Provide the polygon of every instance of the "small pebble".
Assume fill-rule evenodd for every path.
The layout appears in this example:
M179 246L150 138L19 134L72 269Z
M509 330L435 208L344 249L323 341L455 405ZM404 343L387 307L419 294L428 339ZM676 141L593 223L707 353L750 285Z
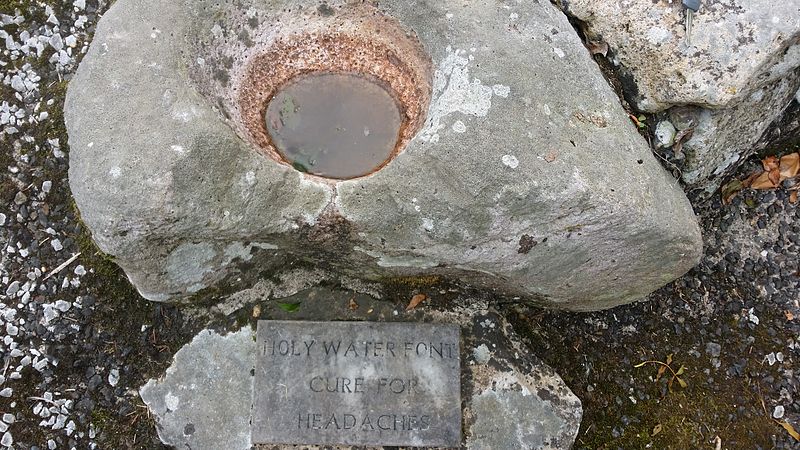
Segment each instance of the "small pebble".
M675 142L677 131L673 124L667 120L663 120L657 124L656 128L655 133L656 140L658 147L671 147Z
M15 197L13 202L17 205L21 205L27 202L28 199L26 195L22 192L18 192Z
M5 432L0 440L0 444L6 447L11 447L13 444L13 438L10 432Z

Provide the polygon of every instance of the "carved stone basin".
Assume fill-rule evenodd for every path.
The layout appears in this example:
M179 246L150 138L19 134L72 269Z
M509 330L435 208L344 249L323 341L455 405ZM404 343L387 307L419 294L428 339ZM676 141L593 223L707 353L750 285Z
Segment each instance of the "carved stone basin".
M377 7L370 2L294 0L290 1L118 0L102 19L89 52L69 88L65 114L70 138L70 184L83 218L100 248L113 256L145 298L158 301L179 300L214 285L247 282L302 265L340 276L373 281L399 276L440 276L556 307L580 310L600 309L636 300L690 270L702 252L702 241L692 209L677 183L659 166L564 15L547 1L503 5L487 2L386 0Z

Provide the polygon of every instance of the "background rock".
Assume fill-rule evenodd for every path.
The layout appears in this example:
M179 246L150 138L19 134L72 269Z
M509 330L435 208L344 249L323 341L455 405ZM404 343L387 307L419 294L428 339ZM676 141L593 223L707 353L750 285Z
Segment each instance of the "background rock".
M189 296L231 274L256 277L301 262L356 278L380 280L393 276L444 275L552 306L582 310L605 308L639 299L693 267L702 251L697 221L682 191L654 159L564 15L547 2L527 2L505 9L483 4L462 5L458 2L381 2L383 11L417 33L434 65L433 98L425 127L395 160L373 176L329 185L270 159L234 131L235 106L217 100L231 96L223 82L195 87L186 70L208 70L222 80L235 76L237 68L198 51L200 41L242 43L223 17L256 17L256 27L268 27L277 12L265 2L131 2L117 1L101 21L93 45L69 88L65 116L70 135L70 182L77 203L100 248L113 256L145 298L162 301ZM315 16L317 2L297 1L306 15ZM336 13L325 20L337 20L345 2L328 2ZM266 32L255 30L250 37L256 50Z
M695 16L690 45L686 42L684 9L680 2L655 2L648 0L635 0L623 3L585 0L560 0L561 5L567 14L583 22L588 39L605 41L610 45L613 63L620 65L628 93L640 111L654 113L692 105L695 133L684 145L683 180L693 187L715 190L723 176L728 174L750 155L757 140L789 105L800 86L800 5L797 1L777 2L766 0L736 0L728 2L706 2Z

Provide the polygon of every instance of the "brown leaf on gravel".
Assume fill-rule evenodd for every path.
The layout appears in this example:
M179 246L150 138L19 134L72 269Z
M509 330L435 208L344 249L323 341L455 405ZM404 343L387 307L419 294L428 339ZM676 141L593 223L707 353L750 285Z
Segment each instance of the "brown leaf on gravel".
M782 426L796 441L800 441L800 433L797 432L792 425L787 422L783 421L778 421L776 420L775 422Z
M357 310L359 307L358 303L355 301L355 297L354 297L350 299L349 302L348 306L350 310Z
M796 177L800 171L800 153L790 153L792 154L784 155L780 160L779 168L780 170L780 175L782 179L786 179Z
M752 182L750 186L753 189L761 190L768 189L773 189L777 187L777 183L773 183L770 177L770 172L763 172L755 178Z
M798 202L798 191L795 190L790 193L789 199L790 203L795 204Z
M550 163L554 162L557 158L557 153L555 150L551 150L544 158L548 163Z
M657 373L656 380L657 381L662 377L665 372L667 368L667 366L660 366Z
M586 46L592 55L601 55L606 57L609 51L609 47L608 43L601 41L587 41Z
M770 181L777 187L781 182L782 180L781 174L781 170L779 168L775 168L770 171L768 176Z
M761 161L765 172L751 175L748 179L743 182L743 186L749 186L754 189L775 189L785 180L796 177L800 172L800 153L795 153L787 154L780 158L773 156L766 157Z
M795 318L793 313L790 311L786 310L784 313L787 319L787 321L791 321Z
M753 172L749 177L745 179L742 183L744 187L751 187L756 178L757 178L762 174L759 172Z
M762 160L762 164L765 172L769 172L775 169L780 167L780 163L779 159L775 156L768 156Z
M406 309L406 311L409 311L415 309L420 303L424 301L428 298L427 295L423 294L418 294L413 296L411 300Z

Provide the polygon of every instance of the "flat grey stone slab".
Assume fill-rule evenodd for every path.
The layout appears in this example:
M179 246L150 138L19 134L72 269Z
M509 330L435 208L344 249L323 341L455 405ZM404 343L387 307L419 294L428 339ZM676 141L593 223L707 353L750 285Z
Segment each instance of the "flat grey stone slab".
M328 444L402 446L457 447L461 444L460 331L458 325L407 323L258 321L252 426L252 443L257 444Z
M162 442L180 449L208 450L215 449L243 450L250 448L248 413L250 409L253 378L250 373L253 367L255 348L252 328L246 327L237 332L222 336L211 330L203 330L194 339L175 354L173 365L160 380L152 379L140 389L141 398L159 420L158 434Z

